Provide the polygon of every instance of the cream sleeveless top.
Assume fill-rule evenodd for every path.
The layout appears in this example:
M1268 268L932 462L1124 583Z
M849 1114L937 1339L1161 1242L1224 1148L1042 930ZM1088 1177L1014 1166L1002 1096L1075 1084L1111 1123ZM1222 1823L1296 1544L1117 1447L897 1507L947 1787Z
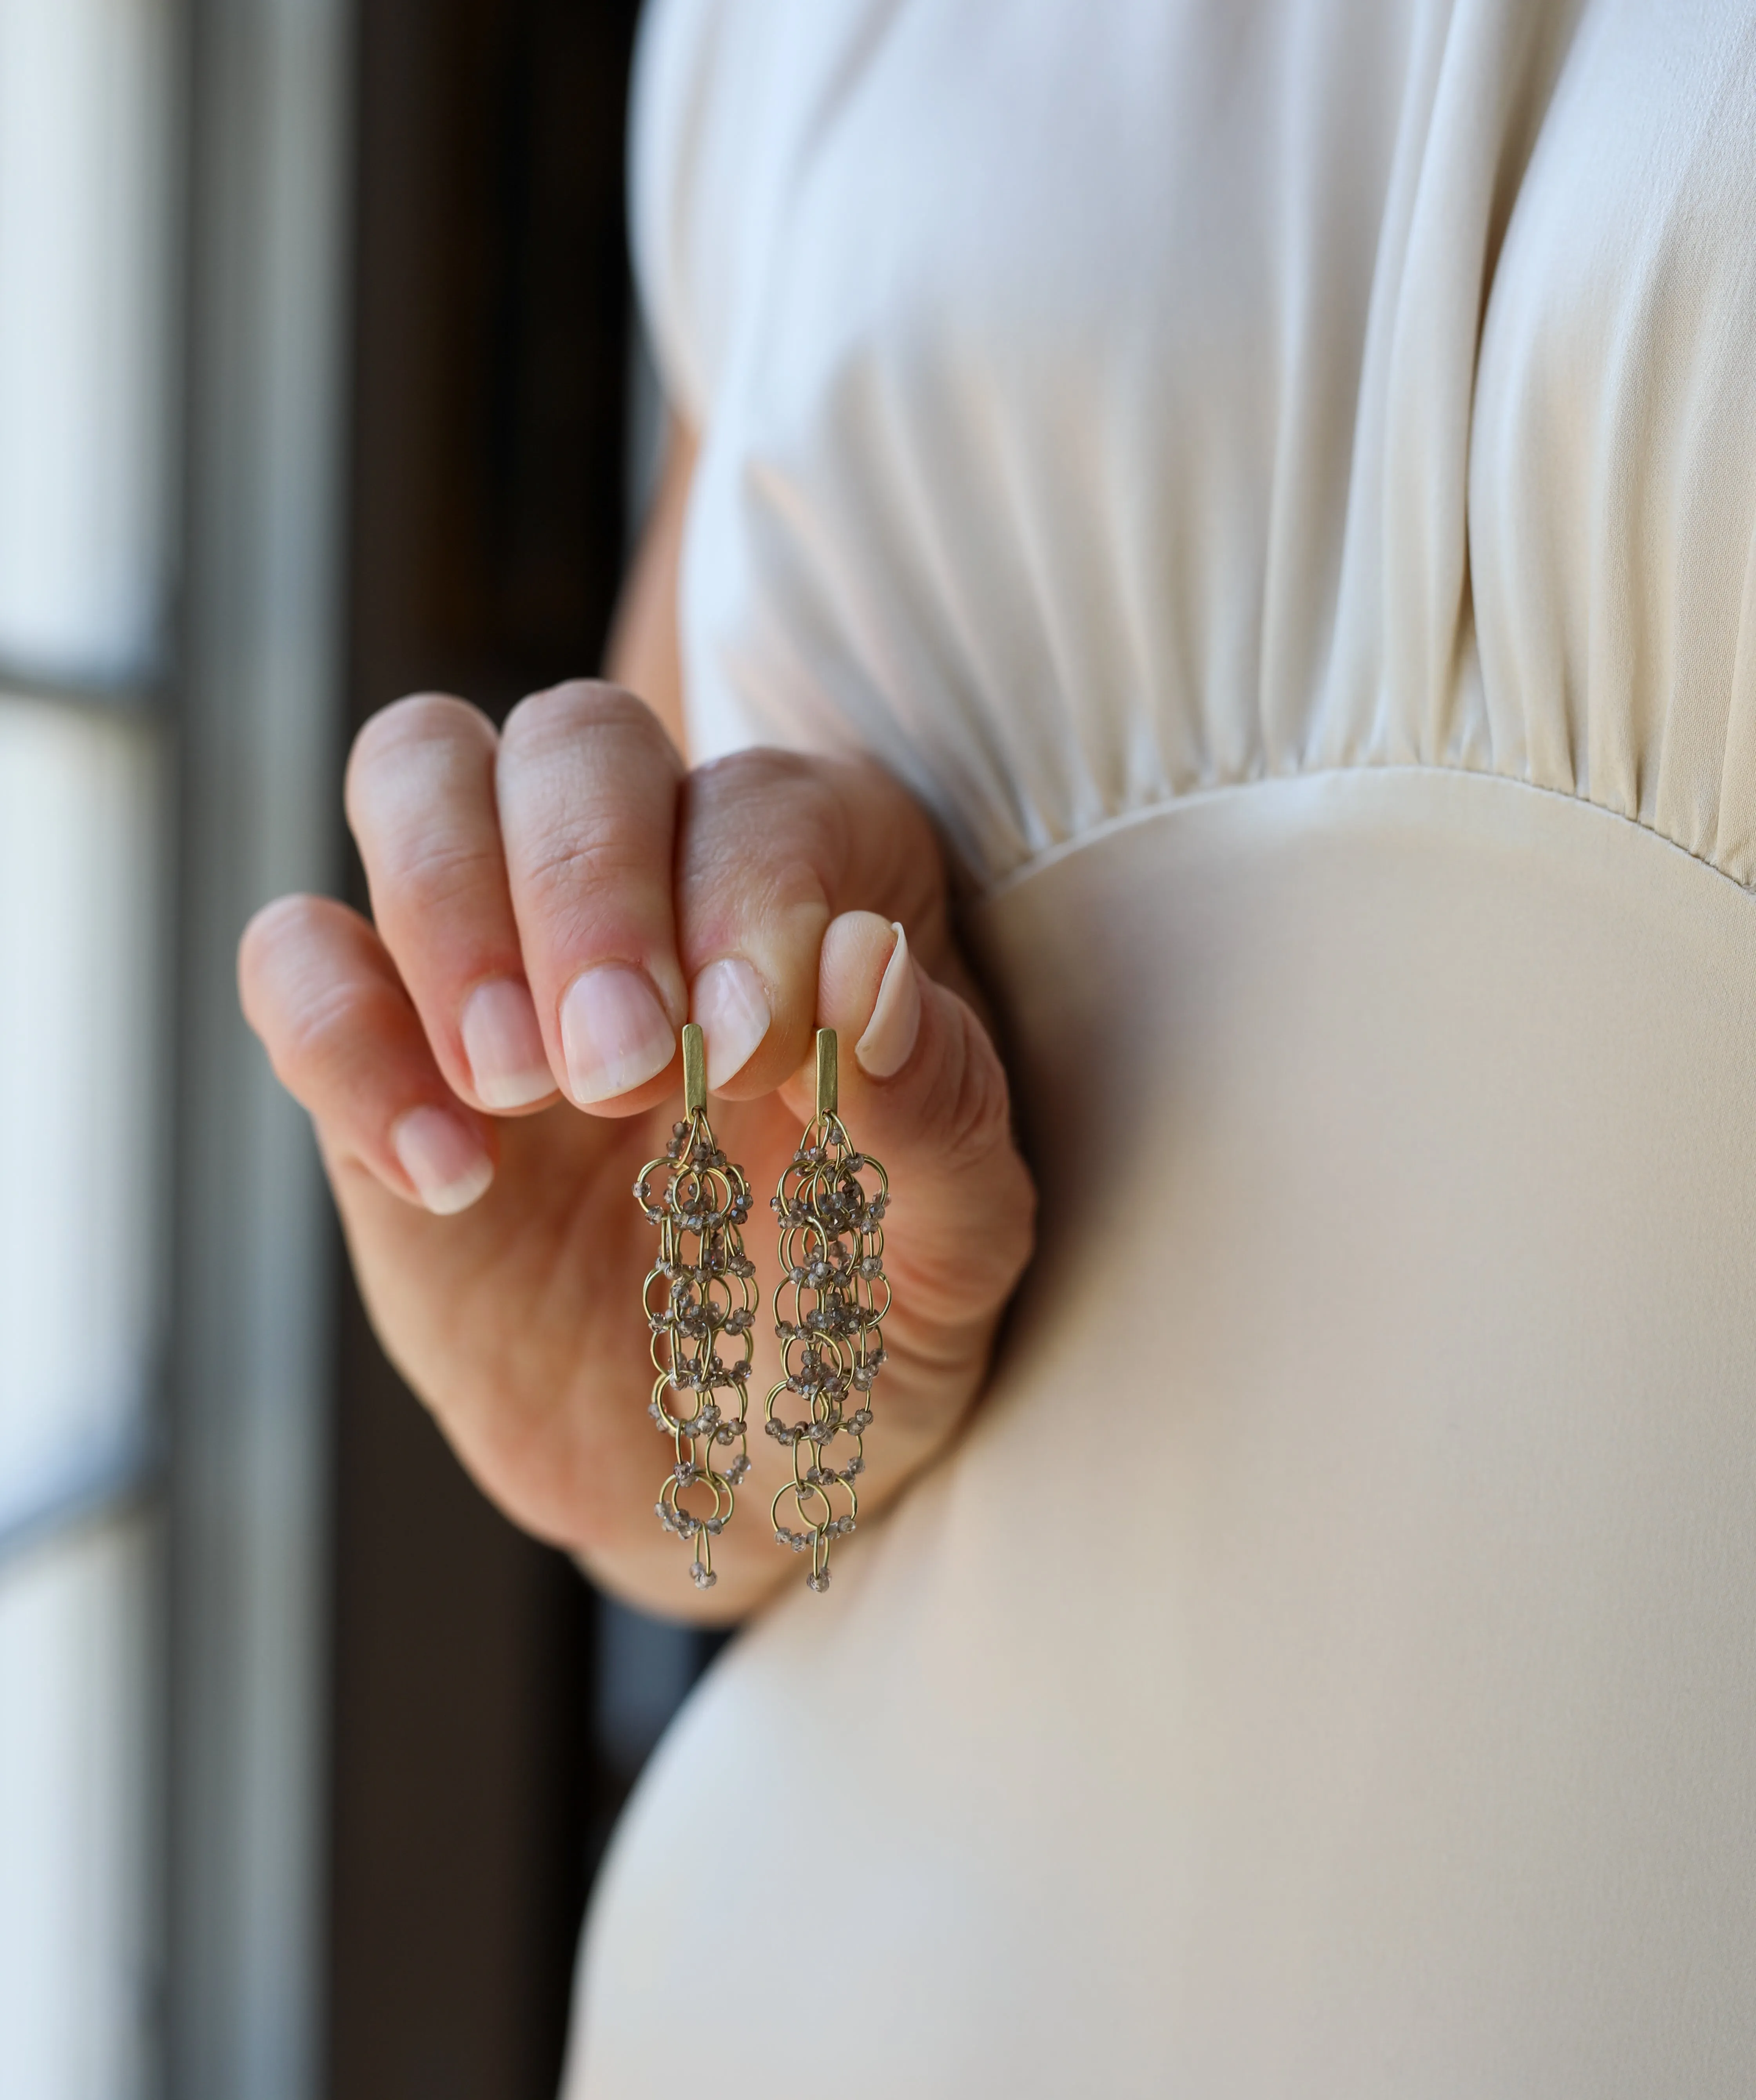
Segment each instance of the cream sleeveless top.
M568 2093L576 2100L653 2095L1198 2095L1207 2100L1745 2095L1756 2089L1756 12L1743 0L660 0L643 31L634 165L638 266L670 388L705 433L682 585L688 704L704 753L752 741L877 752L933 811L959 859L1043 1195L1043 1233L984 1405L957 1446L849 1554L827 1598L789 1591L727 1650L671 1731L624 1820L589 1926Z

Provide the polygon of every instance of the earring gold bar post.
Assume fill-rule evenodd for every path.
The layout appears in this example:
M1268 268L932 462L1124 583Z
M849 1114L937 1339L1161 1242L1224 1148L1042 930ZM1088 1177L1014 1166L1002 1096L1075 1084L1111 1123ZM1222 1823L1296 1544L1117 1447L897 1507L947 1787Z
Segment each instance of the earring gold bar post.
M681 1033L684 1068L685 1114L691 1117L705 1110L707 1098L706 1063L704 1034L699 1026L691 1022L685 1024Z
M836 1033L832 1029L818 1030L816 1038L816 1106L818 1116L834 1115L838 1110L838 1066Z

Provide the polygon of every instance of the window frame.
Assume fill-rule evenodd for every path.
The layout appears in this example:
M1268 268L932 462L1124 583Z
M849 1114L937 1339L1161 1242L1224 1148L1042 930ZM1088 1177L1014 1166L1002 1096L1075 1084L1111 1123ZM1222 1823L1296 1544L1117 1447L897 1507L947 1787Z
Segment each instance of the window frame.
M176 751L173 1298L165 1410L168 1531L165 2087L188 2100L314 2100L322 2085L329 1438L335 1237L306 1119L280 1090L239 1013L232 957L248 912L284 890L333 888L342 853L333 790L344 712L343 589L354 0L184 0L181 455L181 601L166 698Z

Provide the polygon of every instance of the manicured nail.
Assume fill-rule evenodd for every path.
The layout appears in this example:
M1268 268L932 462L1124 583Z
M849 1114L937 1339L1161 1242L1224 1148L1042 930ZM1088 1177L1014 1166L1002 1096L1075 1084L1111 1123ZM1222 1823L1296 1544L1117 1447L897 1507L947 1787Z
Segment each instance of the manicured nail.
M560 1011L561 1031L571 1094L577 1103L587 1105L621 1096L664 1070L675 1054L676 1035L656 995L643 973L621 965L605 965L587 971L574 980L563 998Z
M461 1015L461 1032L477 1097L491 1110L511 1110L540 1101L554 1091L554 1081L545 1053L539 1023L529 990L521 979L503 978L481 984L469 995Z
M390 1140L397 1158L426 1208L435 1215L448 1215L462 1211L475 1202L493 1181L494 1168L474 1132L457 1116L436 1105L423 1105L407 1112L393 1127Z
M771 1010L761 980L752 965L741 958L727 958L708 965L695 979L691 1001L691 1017L702 1027L706 1042L708 1084L716 1088L741 1070L761 1043L771 1023Z
M922 1016L920 994L902 926L893 921L896 942L884 974L869 1023L855 1046L855 1057L864 1073L876 1079L888 1079L899 1070L914 1050Z

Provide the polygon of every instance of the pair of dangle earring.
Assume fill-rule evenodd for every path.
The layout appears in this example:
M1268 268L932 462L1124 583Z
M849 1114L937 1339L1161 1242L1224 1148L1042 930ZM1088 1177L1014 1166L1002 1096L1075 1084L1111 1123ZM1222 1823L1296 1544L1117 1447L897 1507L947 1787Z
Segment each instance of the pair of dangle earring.
M828 1588L831 1544L855 1529L873 1383L885 1358L880 1328L890 1300L882 1263L889 1180L880 1163L855 1149L839 1116L836 1035L829 1029L817 1032L817 1107L771 1202L779 1224L780 1277L773 1302L781 1370L766 1399L765 1429L792 1457L792 1476L774 1494L770 1511L776 1542L810 1558L806 1586L818 1594ZM644 1215L660 1232L659 1255L642 1290L655 1376L648 1413L673 1442L673 1461L655 1508L661 1525L693 1548L690 1577L704 1590L716 1582L711 1547L734 1514L736 1488L749 1472L748 1396L758 1293L741 1235L752 1202L745 1175L719 1148L707 1118L704 1043L692 1022L682 1030L686 1108L664 1154L645 1167L633 1193Z

